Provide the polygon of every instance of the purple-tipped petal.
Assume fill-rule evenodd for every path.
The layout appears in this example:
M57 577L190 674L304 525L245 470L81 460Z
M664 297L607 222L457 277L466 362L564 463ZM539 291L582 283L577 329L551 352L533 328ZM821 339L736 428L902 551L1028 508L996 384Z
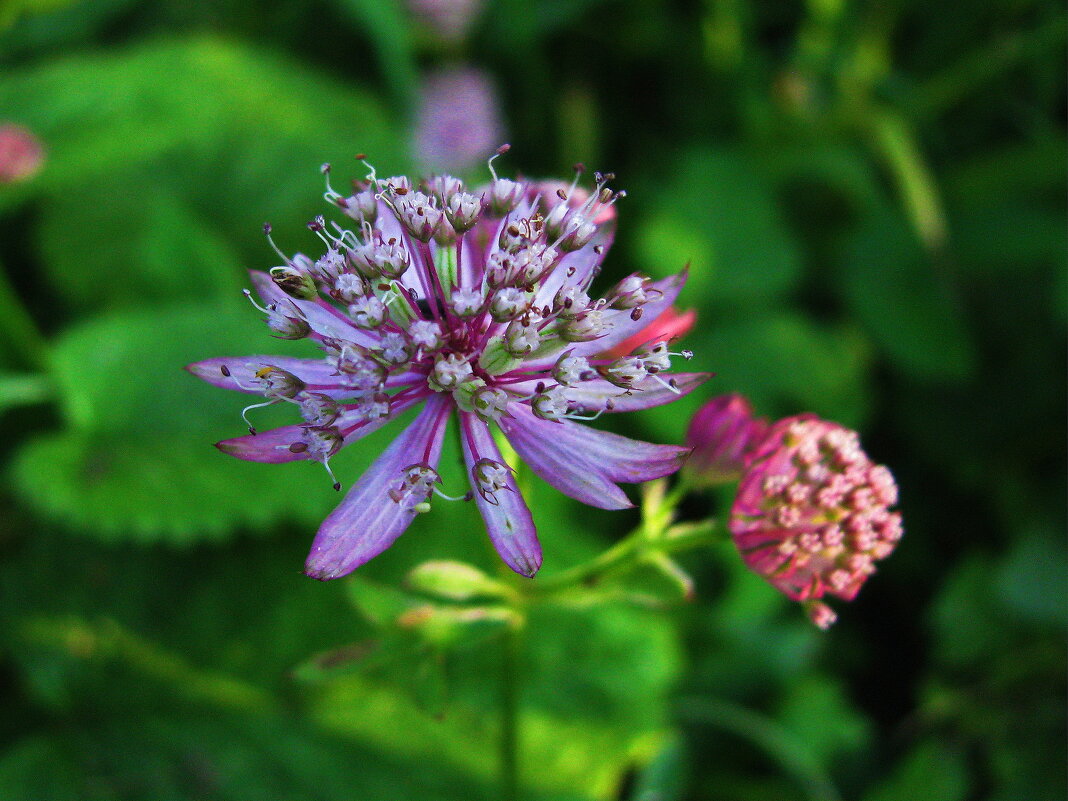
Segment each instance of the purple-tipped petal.
M653 283L651 287L663 294L643 305L641 318L637 320L632 319L630 310L609 310L604 313L605 320L611 324L609 332L604 336L589 342L578 343L573 350L576 355L590 356L608 351L620 343L639 333L662 314L667 308L671 307L687 280L689 274L685 271Z
M415 463L423 463L434 469L437 465L452 401L449 397L437 394L427 400L424 410L372 465L352 488L341 503L325 520L318 531L306 563L305 574L323 580L338 578L347 574L388 548L413 521L416 513L390 497L390 490L402 485L403 469Z
M257 433L221 441L215 444L219 450L238 459L263 463L286 463L310 458L307 451L290 451L289 446L303 441L304 425L291 425L262 431ZM413 396L394 402L391 406L389 415L372 420L365 420L363 410L349 410L341 413L333 424L343 433L342 448L374 432L417 403L423 400L423 396Z
M652 444L593 429L570 421L550 421L539 419L523 404L513 404L508 407L512 418L502 418L501 426L516 451L545 481L567 495L590 505L608 509L628 508L633 505L615 482L638 483L669 475L681 466L689 452L688 448Z
M533 577L542 563L542 552L530 512L510 471L506 470L506 485L494 492L483 494L479 489L479 481L474 472L479 459L487 459L503 466L504 461L486 423L471 414L461 413L460 418L463 433L462 442L464 457L475 493L475 500L485 522L489 536L499 555L512 570L527 577Z
M370 332L358 328L338 309L321 299L306 301L292 298L280 289L271 278L269 274L261 271L249 270L250 278L256 291L265 304L276 303L280 312L285 313L287 308L296 307L307 321L314 333L326 338L355 343L365 347L372 347L378 344L378 337Z

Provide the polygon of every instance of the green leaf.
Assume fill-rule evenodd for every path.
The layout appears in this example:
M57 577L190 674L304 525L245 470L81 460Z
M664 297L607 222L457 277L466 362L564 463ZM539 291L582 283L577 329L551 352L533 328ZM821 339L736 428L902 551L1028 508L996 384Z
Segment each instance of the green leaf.
M418 78L418 73L409 25L409 13L398 0L333 0L343 15L350 18L358 29L368 34L371 42L377 53L383 71L391 87L395 100L401 108L411 108L414 102Z
M408 574L407 583L412 590L444 600L463 602L481 598L508 599L513 593L506 586L492 579L476 567L462 562L443 560L433 560L418 565Z
M236 297L246 281L240 257L222 234L189 207L188 203L164 189L154 190L150 204L139 194L128 191L131 184L149 182L145 174L124 172L117 179L93 182L78 193L59 193L43 204L38 230L39 247L50 282L57 295L80 308L91 308L157 304L185 299Z
M969 770L965 754L946 743L933 740L926 740L920 742L897 766L890 778L878 785L875 789L864 796L864 801L901 801L901 799L924 798L938 799L942 801L960 801L969 795Z
M276 175L351 156L360 149L383 161L400 154L402 141L378 104L365 94L279 56L218 38L158 40L124 50L95 54L78 54L6 72L0 88L0 107L8 118L18 120L38 133L48 149L48 160L38 177L10 193L11 202L38 192L80 191L89 183L170 154L218 154L228 149L218 184L241 185L244 172L269 166ZM312 164L279 160L280 154L298 143ZM189 169L188 162L181 164L181 172L191 188L212 175ZM271 186L260 185L259 192L268 193Z
M186 374L181 367L192 361L217 355L288 351L316 357L319 352L308 343L283 343L267 336L258 313L237 299L225 307L206 304L170 306L155 312L141 310L106 315L70 330L56 342L52 362L53 374L71 430L37 438L26 445L13 460L14 486L30 507L81 532L111 540L162 540L174 543L219 537L242 525L263 532L281 518L312 526L339 500L320 465L307 461L277 466L243 462L218 452L211 444L216 440L245 433L237 411L251 400L249 396L221 391ZM332 461L345 483L353 480L392 433L389 426ZM256 422L295 423L290 408L276 416L262 415Z
M915 377L936 382L957 382L965 380L974 372L977 358L959 298L954 297L946 275L925 256L917 240L903 220L887 209L871 216L854 237L841 269L838 284L850 309L896 368Z
M32 737L21 740L0 756L0 796L7 801L37 801L42 798L51 801L80 801L85 798L82 791L81 771L60 743L45 737Z
M639 230L638 257L641 266L655 276L666 276L691 263L691 273L683 303L697 301L712 307L765 300L789 290L800 277L801 265L796 246L785 227L770 188L748 157L739 151L711 150L684 153L670 173L678 177L661 188L655 211Z

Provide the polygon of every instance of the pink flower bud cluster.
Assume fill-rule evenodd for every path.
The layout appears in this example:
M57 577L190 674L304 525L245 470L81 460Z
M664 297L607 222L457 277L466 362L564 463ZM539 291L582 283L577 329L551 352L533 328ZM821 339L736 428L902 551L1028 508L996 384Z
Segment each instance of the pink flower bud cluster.
M809 414L784 419L774 424L748 464L731 513L730 530L746 564L791 599L805 602L811 619L823 629L834 622L834 612L817 600L828 594L851 601L879 561L892 553L903 532L900 514L890 510L898 501L898 489L889 469L873 463L860 446L857 433Z

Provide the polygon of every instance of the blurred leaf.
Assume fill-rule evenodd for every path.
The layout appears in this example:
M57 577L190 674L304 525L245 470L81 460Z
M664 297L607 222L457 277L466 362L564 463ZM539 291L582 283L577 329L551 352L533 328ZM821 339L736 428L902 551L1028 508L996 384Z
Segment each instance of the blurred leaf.
M770 187L743 152L729 150L710 150L685 153L672 168L672 178L656 189L659 195L655 210L639 229L638 258L642 267L658 278L676 272L689 262L691 266L690 279L680 305L696 303L707 308L761 300L788 291L800 277L801 265L796 245L789 234L774 202Z
M87 183L173 153L218 153L227 148L236 150L228 159L228 170L241 172L243 159L255 160L285 143L301 142L311 151L314 165L363 149L382 159L399 152L400 139L380 107L367 95L278 56L219 39L204 38L188 40L162 40L111 53L75 55L7 72L0 88L0 105L6 116L31 128L44 142L50 156L37 179L15 188L9 196L14 201L33 192L82 189ZM201 178L195 171L184 176L193 184ZM282 173L285 163L273 159L273 169Z
M941 801L962 801L969 793L969 770L962 752L948 744L933 740L928 740L920 743L906 755L890 777L864 796L864 801L901 801L905 799L937 799Z
M85 533L114 540L131 539L182 542L219 537L241 524L262 532L279 519L288 518L312 525L338 500L320 466L312 461L279 466L242 462L217 452L210 444L219 438L242 434L237 412L250 396L222 392L186 374L181 368L190 361L217 355L294 350L293 344L271 339L256 319L258 313L236 300L222 307L208 304L169 306L156 312L140 310L103 316L71 330L54 345L53 372L72 431L39 437L21 450L13 466L15 487L31 507ZM388 427L335 459L334 468L347 476L346 464L368 465L382 438L393 435ZM309 356L318 353L306 342L295 346Z
M925 257L914 236L902 220L889 211L872 214L853 239L838 279L847 304L896 367L915 377L938 382L960 382L974 373L977 358L959 300L953 296L943 276L936 272L937 268Z
M95 32L135 4L139 0L44 0L33 13L26 14L7 30L3 30L3 22L0 18L0 54L6 57L64 45L68 45ZM18 9L21 0L4 0L13 8ZM29 5L33 5L35 0L29 0Z
M872 733L870 722L849 701L841 686L825 675L808 675L786 686L786 694L776 718L787 728L803 737L807 746L822 765L837 765L845 755L858 755L871 745Z
M1064 538L1053 530L1030 530L1020 536L1014 547L1001 563L996 574L998 595L1007 608L1012 610L1020 619L1031 623L1046 624L1063 629L1068 623L1068 608L1065 603L1068 593L1068 577L1065 572L1066 555Z
M392 90L395 105L403 109L410 110L414 104L418 78L409 20L409 11L397 0L333 0L343 15L349 17L357 29L367 34L372 46L377 52L383 73Z
M413 590L445 600L464 602L481 598L508 599L512 594L508 587L492 579L479 569L462 562L443 560L433 560L418 565L407 575L407 584Z
M680 801L683 797L686 781L686 755L683 739L677 735L670 735L663 742L648 763L644 765L638 774L633 789L628 797L628 801Z
M95 181L78 193L58 193L43 205L38 232L41 253L53 288L60 297L83 309L122 306L151 305L185 299L204 299L225 296L237 297L245 281L239 256L222 236L182 201L164 189L154 191L150 203L141 195L127 191L130 183L149 180L144 174L123 173L118 180Z
M637 419L656 433L656 440L682 442L689 419L711 395L737 391L749 397L759 415L782 416L808 410L856 429L867 417L871 394L866 389L870 357L870 343L855 330L818 324L799 314L774 313L731 318L724 315L715 323L688 336L686 342L700 361L699 367L715 374L703 389L668 405L642 412Z
M0 756L0 796L7 801L38 801L43 798L52 801L83 801L82 772L59 742L39 736L24 739L16 743ZM104 799L116 796L95 796Z

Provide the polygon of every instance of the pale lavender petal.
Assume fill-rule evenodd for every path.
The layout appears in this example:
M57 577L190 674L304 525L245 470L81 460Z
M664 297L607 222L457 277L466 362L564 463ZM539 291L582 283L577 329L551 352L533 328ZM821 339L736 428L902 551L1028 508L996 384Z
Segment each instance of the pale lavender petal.
M187 371L207 382L218 387L262 395L262 388L255 376L256 372L264 367L271 366L290 372L306 384L336 384L338 380L337 369L322 359L308 359L274 355L254 355L239 357L219 357L193 363L186 366ZM226 376L222 371L225 366L230 375Z
M605 336L589 342L578 343L574 349L574 354L588 356L604 352L633 336L639 333L673 304L687 279L687 271L677 274L653 283L651 287L663 293L658 297L643 305L641 318L636 321L632 319L630 310L610 310L605 312L605 320L611 323L612 327Z
M343 501L326 519L318 531L306 563L305 574L323 580L337 578L347 574L388 548L413 521L415 513L390 499L389 492L401 482L403 469L415 463L425 463L434 469L437 465L452 401L450 397L437 394L429 398L423 411L370 467L348 493Z
M262 394L262 388L254 373L267 366L276 367L291 373L315 391L337 398L351 397L358 392L350 388L345 388L336 367L321 359L307 359L274 355L254 355L239 357L218 357L189 364L184 368L190 373L215 386L255 394ZM425 373L407 371L387 376L385 383L386 388L402 387L425 380ZM222 373L223 366L230 372L229 377Z
M584 413L603 411L611 413L629 412L651 408L669 403L691 392L712 377L712 373L660 373L660 377L666 382L674 381L677 392L650 376L637 383L630 390L621 388L601 378L584 381L566 388L566 397L574 402L573 411ZM545 383L546 376L539 376L528 381L517 382L509 385L510 390L520 395L535 394L538 383ZM612 400L612 409L605 409L605 402Z
M367 347L375 347L379 341L376 335L356 327L342 312L321 299L308 301L294 299L277 287L270 275L262 271L250 270L249 274L254 287L265 304L276 303L280 312L295 306L307 321L313 332L321 337L355 343Z
M530 512L510 471L506 486L487 498L478 491L477 482L473 476L471 480L475 491L475 500L485 522L490 539L500 556L511 569L524 576L533 577L541 565L542 553ZM460 419L463 432L462 445L469 474L479 458L489 459L503 465L504 461L486 423L470 414L462 413Z
M303 425L289 425L221 441L215 444L217 448L227 454L243 460L265 463L286 463L310 458L306 452L294 452L289 450L289 446L302 440ZM363 412L359 410L348 410L341 413L334 424L344 435L342 447L357 441L375 431L423 399L423 396L412 396L392 403L389 415L369 421L363 420Z
M501 427L520 456L548 483L567 495L590 505L608 509L628 508L633 505L615 482L638 483L669 475L679 468L689 452L688 448L656 445L597 430L569 421L550 421L539 419L523 404L511 404L509 408L512 418L501 418Z

